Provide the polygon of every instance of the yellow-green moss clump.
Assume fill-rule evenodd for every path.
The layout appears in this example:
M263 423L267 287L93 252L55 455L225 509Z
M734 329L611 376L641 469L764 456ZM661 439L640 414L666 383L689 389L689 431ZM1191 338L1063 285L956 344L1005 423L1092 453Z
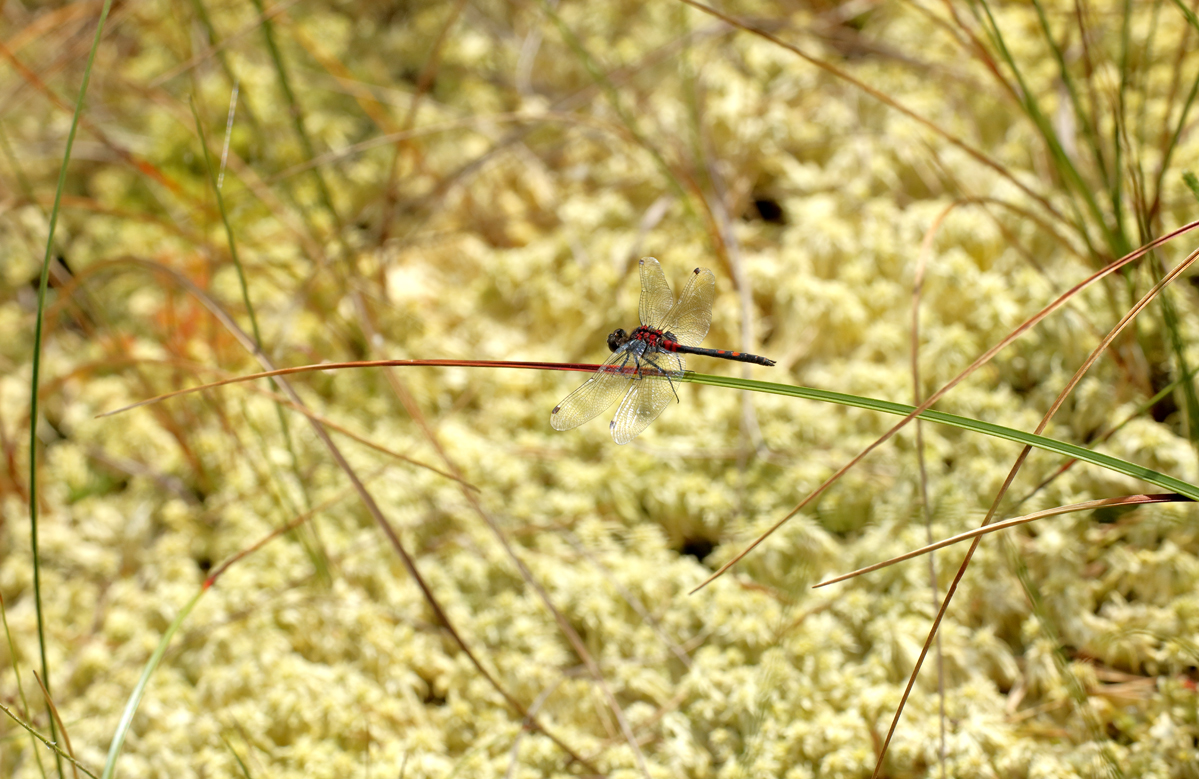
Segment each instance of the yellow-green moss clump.
M1199 67L1192 29L1172 4L1135 4L1123 59L1122 3L1092 5L1083 49L1072 3L1050 3L1045 17L1074 79L1066 84L1032 5L1010 4L973 17L969 4L730 3L726 9L919 114L934 130L782 46L678 3L317 3L268 7L293 107L252 3L118 3L99 50L53 249L71 270L52 277L41 371L39 521L42 596L52 693L75 756L98 775L126 702L163 632L215 567L311 510L314 517L235 563L198 602L152 678L116 764L119 777L721 777L868 777L936 609L924 558L816 592L812 583L926 543L915 427L904 429L709 588L688 593L896 421L870 412L692 384L634 444L614 446L604 416L565 434L550 429L549 409L585 378L582 373L430 367L348 370L290 378L309 411L380 448L331 433L445 610L436 613L310 423L262 380L97 420L95 414L169 390L261 369L248 351L251 324L187 101L197 101L266 354L275 365L392 358L599 362L610 330L637 324L637 257L656 255L676 289L696 265L719 279L708 346L762 353L779 362L749 377L909 402L912 292L926 234L918 360L923 398L1085 275L1198 212L1180 174L1199 165L1192 117L1170 155L1154 211L1155 177ZM1193 776L1198 762L1199 540L1194 509L1178 504L1060 516L981 542L891 744L885 775L970 777ZM0 586L16 656L0 641L0 697L43 735L51 732L41 696L29 529L27 436L37 275L70 113L47 95L76 95L96 7L3 5L0 37L31 73L0 65L0 334ZM1144 403L1198 361L1194 286L1172 287L1170 315L1152 306L1078 387L1046 432L1194 482L1199 476L1183 393ZM1075 298L946 397L938 409L1031 431L1100 337L1195 241L1188 235ZM933 538L978 525L1020 450L1008 442L925 424L922 440ZM1063 461L1035 451L1004 501L1001 517L1157 488L1079 464L1032 493ZM0 776L51 776L55 758L7 717L0 720ZM1018 101L1027 93L1064 146L1057 158ZM450 624L501 689L537 718L534 726L512 708L452 637ZM944 595L963 550L937 555L937 593ZM695 356L689 368L739 377L745 368ZM995 22L1024 86L986 28ZM223 153L233 79L240 95Z

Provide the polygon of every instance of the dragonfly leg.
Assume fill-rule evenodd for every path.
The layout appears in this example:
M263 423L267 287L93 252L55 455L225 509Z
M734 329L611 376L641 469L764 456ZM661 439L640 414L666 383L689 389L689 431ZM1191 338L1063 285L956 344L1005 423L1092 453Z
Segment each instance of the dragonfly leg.
M649 357L644 357L643 360L651 366L666 378L677 402L682 402L679 398L670 372L661 367L659 364Z

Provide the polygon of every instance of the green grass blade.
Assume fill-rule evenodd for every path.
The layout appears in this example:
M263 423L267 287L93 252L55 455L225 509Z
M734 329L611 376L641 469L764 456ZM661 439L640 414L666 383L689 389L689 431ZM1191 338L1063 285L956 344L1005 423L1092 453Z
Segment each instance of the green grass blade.
M115 765L137 709L148 685L149 680L165 653L173 636L209 588L202 586L183 608L168 628L145 667L126 705L114 734L101 779L112 779L115 775Z
M1096 452L1074 444L994 424L930 409L918 415L922 419L1011 441L1076 459L1132 477L1199 501L1199 486L1107 454ZM818 389L730 377L688 373L681 380L705 385L767 393L831 403L907 417L916 406Z
M32 360L29 465L30 469L29 500L34 593L42 679L48 695L52 688L47 658L40 580L40 559L38 547L37 439L38 403L40 372L40 360L44 323L45 303L56 224L65 185L66 173L92 69L107 17L113 0L105 0L85 68L59 173L54 203L50 213L48 234L38 288L38 299ZM50 723L52 741L57 739L55 723L51 717ZM56 754L58 773L63 776L62 758Z
M217 185L216 177L208 150L206 138L193 96L189 103L195 122L208 178L214 192L225 231L231 257L239 278L244 304L247 310L256 346L261 352L263 344L255 310L251 300L244 268L237 251L237 246L224 202L221 190Z

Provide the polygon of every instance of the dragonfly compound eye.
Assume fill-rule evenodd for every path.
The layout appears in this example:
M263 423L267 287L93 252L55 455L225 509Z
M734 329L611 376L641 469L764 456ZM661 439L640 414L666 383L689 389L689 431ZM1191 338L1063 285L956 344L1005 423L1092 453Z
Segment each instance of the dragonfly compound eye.
M617 329L608 336L607 343L610 351L614 352L629 340L628 335L623 329Z

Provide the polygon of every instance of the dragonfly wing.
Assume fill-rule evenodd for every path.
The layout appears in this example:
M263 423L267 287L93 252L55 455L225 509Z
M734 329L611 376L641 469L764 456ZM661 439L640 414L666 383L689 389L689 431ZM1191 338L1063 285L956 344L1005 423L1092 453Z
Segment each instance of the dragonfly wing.
M715 286L715 278L712 272L705 268L696 268L678 301L666 316L660 329L670 332L675 336L680 344L687 346L697 346L702 342L710 327Z
M645 257L640 260L641 294L639 308L640 324L656 329L661 329L661 324L674 305L674 298L661 266L655 258Z
M553 428L560 431L570 430L586 422L606 410L616 399L629 390L631 385L638 383L636 374L621 372L621 368L631 360L626 351L618 350L583 384L571 393L552 410L550 422Z
M649 362L648 367L656 367L662 374L651 373L633 381L633 387L620 404L610 427L614 441L618 444L625 444L632 440L660 415L669 403L676 398L675 389L672 379L683 373L684 364L682 355L662 352L653 354L648 360L643 358L643 362Z

